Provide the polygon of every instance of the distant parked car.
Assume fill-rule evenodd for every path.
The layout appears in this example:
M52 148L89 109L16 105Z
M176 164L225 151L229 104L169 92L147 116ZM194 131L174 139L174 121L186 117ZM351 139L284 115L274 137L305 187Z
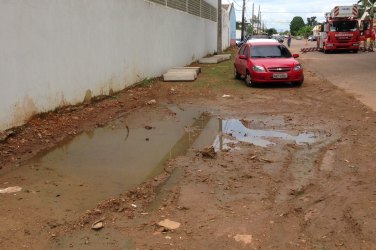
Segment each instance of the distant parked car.
M317 37L312 35L308 37L308 41L317 41Z
M298 40L302 40L302 37L300 36L296 36L295 39Z
M267 35L254 35L249 38L251 39L269 39L269 36Z
M282 36L272 36L272 39L274 39L281 43L285 42L284 41L284 37Z
M247 85L253 88L257 83L280 82L291 82L295 86L301 86L304 80L303 69L300 63L295 58L300 56L297 54L292 54L284 45L273 39L252 39L243 44L236 55L234 63L234 75L236 79L240 79L243 76Z

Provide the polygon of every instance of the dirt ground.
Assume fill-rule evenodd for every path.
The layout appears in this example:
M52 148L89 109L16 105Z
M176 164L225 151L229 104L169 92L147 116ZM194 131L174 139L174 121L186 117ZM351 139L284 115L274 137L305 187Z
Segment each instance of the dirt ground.
M181 110L200 108L206 110L200 120L208 116L230 126L235 124L234 129L226 130L225 125L219 136L223 146L217 148L191 147L183 154L167 161L163 173L154 176L121 195L98 201L98 205L86 210L78 211L63 223L53 223L48 206L39 207L36 214L31 215L28 207L17 206L17 194L0 194L2 213L0 217L0 249L250 249L376 249L376 177L375 162L376 136L376 114L368 108L309 69L305 67L305 83L298 89L285 84L249 88L241 81L233 79L232 60L216 65L201 65L202 71L197 81L190 83L165 83L158 79L143 82L139 86L125 90L108 98L100 98L90 103L60 109L34 117L26 125L8 131L0 145L0 189L9 185L6 176L28 159L52 149L82 132L105 126L113 120L139 112L156 112L161 117L175 115L165 111L169 105L179 106ZM247 142L251 132L260 133L259 141ZM98 230L91 229L93 223L98 222L104 226ZM17 180L19 186L27 186L27 178ZM160 222L165 220L173 224L161 226ZM28 190L23 190L21 197L28 197ZM6 209L4 204L15 204Z

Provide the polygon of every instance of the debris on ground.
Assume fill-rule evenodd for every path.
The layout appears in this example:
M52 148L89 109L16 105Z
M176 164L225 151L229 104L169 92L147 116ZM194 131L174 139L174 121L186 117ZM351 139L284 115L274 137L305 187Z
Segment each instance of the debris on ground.
M22 190L22 188L18 186L13 186L15 187L9 187L2 189L0 189L0 194L14 193L18 192Z
M177 222L169 220L170 219L166 219L164 220L159 222L158 225L159 226L164 228L168 230L174 230L179 228L181 224Z
M216 153L214 148L213 146L209 146L204 148L199 152L201 153L203 157L210 158L214 158L216 157Z
M10 137L15 135L15 132L12 130L8 130L6 131L0 131L0 142L4 142L5 141Z
M153 99L149 101L145 104L149 105L152 105L157 103L155 99Z
M104 226L104 222L103 222L105 218L102 218L98 220L93 223L92 224L91 229L95 230L99 230L103 228Z
M252 242L252 235L242 235L238 234L233 237L234 238L236 242L241 242L245 244L246 245L251 244Z

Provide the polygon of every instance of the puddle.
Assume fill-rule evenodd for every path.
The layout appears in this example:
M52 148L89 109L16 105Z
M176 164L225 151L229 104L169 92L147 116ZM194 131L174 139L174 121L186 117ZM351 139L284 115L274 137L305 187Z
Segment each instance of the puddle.
M151 112L140 112L115 121L105 127L81 134L46 153L28 161L17 168L1 175L1 184L5 183L9 186L22 186L22 192L17 193L17 197L13 196L3 197L8 199L0 204L0 209L7 211L15 207L20 207L33 213L40 214L40 218L54 220L56 224L61 224L88 209L95 207L98 202L118 195L162 172L166 161L177 156L185 154L211 118L202 109L192 108L186 109L175 107ZM8 219L15 223L20 223L23 219L15 216Z
M213 144L216 150L221 150L231 148L227 145L234 144L241 142L249 143L261 147L266 147L272 145L276 145L275 140L280 140L292 142L298 144L309 144L314 143L316 137L314 133L309 132L305 132L294 135L287 132L283 131L269 129L255 129L247 128L252 125L249 121L233 119L224 120L218 119L218 126L220 133L216 138ZM230 137L222 136L226 135Z
M19 230L34 231L33 225L35 221L48 222L52 228L70 221L83 213L87 209L95 207L98 202L119 195L162 172L166 161L177 156L186 154L190 148L200 149L212 144L218 150L228 149L241 142L251 143L258 146L265 147L277 144L281 140L294 142L298 144L311 143L315 141L314 133L300 133L295 135L289 132L270 128L270 121L275 126L279 122L270 118L264 122L259 119L253 123L232 119L225 120L216 118L208 114L201 108L172 106L151 111L142 111L117 120L105 127L96 129L79 135L67 142L63 143L52 150L38 156L7 172L0 172L1 176L0 189L11 186L21 186L23 191L8 195L3 195L0 207L1 211L13 211L16 207L18 212L10 213L3 217L8 225L19 225ZM176 170L171 177L159 191L167 190L176 184L183 175L181 171ZM0 233L7 231L14 227L0 227ZM163 198L163 196L154 204L156 208Z

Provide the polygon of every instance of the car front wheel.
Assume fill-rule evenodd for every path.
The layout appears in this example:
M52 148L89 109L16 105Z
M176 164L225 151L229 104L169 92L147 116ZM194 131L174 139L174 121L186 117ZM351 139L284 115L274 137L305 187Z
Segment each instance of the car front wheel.
M246 85L250 87L256 87L256 83L253 81L252 81L250 73L248 71L246 72L245 81Z
M235 66L234 67L234 78L236 79L240 79L241 78L241 74L239 74Z
M297 81L292 82L292 85L295 87L299 87L303 84L304 80L304 76L302 79L303 80Z

